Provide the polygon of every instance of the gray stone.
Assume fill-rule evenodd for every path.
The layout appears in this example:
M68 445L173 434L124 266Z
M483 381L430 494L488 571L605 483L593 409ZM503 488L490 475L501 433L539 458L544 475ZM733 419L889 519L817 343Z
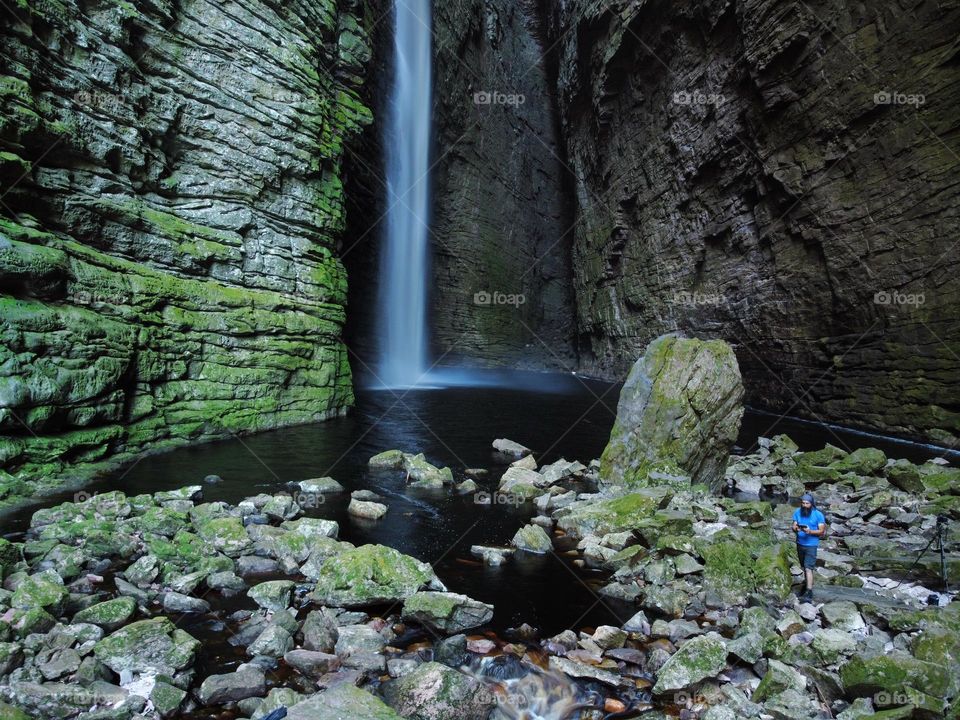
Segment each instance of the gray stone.
M723 477L732 446L738 434L743 410L743 387L736 356L729 345L719 340L706 341L666 335L651 342L644 355L634 366L620 394L616 421L610 440L601 458L601 478L608 484L635 486L665 484L653 472L669 476L687 476L694 482L717 487Z

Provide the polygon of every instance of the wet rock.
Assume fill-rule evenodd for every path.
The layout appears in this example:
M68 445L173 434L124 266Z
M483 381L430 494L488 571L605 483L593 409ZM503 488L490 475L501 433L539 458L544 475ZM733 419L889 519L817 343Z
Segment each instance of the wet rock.
M623 629L628 632L644 635L649 635L650 631L650 623L646 615L642 610L634 615L624 624Z
M688 687L704 679L718 675L726 666L727 649L724 639L716 633L709 633L689 640L662 666L657 674L657 681L653 688L655 695Z
M200 643L187 633L175 627L165 616L152 619L139 621L124 627L99 641L93 649L97 659L118 674L124 671L157 673L171 675L192 665Z
M154 708L161 718L166 718L175 714L180 708L187 695L186 691L182 689L163 681L157 681L150 693L150 701Z
M210 604L205 600L174 592L167 592L163 594L163 607L165 612L173 614L182 613L206 613L210 611Z
M278 658L282 657L293 648L294 643L291 633L279 624L270 624L247 649L248 654L252 656L264 656L272 658Z
M537 470L537 463L535 458L531 455L528 455L511 463L509 468L514 469Z
M295 583L287 580L279 580L261 583L251 588L247 593L260 607L270 611L284 610L290 606Z
M298 703L288 713L287 720L343 720L350 718L369 720L403 720L401 716L373 695L349 683L345 682L312 696Z
M391 469L402 469L404 465L404 458L405 454L399 450L388 450L371 457L368 462L369 467Z
M847 601L828 602L819 609L825 623L830 627L847 632L862 630L866 628L866 624L857 607L854 603Z
M311 611L305 619L302 627L303 645L307 650L329 653L333 652L339 635L337 619L332 613L325 609Z
M284 661L299 672L310 677L319 677L327 673L337 671L340 666L340 660L337 655L308 650L299 649L287 652L284 656Z
M19 583L11 599L11 607L24 610L41 609L53 615L57 615L61 612L68 597L68 592L64 585L62 578L53 570L45 570L36 574L29 576Z
M434 647L434 660L450 667L454 668L458 668L468 661L468 641L465 635L460 634L438 641Z
M41 683L16 681L10 683L4 690L4 695L11 703L24 710L34 719L41 718L52 720L61 720L65 717L70 717L98 705L119 707L127 701L128 693L123 689L105 682L97 681L86 687L63 683ZM128 707L124 707L128 714L132 714Z
M449 467L439 468L426 461L423 454L412 455L405 453L403 468L407 473L408 481L419 487L440 487L453 484L453 474Z
M639 486L673 483L650 477L652 473L689 477L693 483L705 483L716 489L723 478L729 455L737 436L743 411L743 387L736 357L729 345L719 340L706 341L666 335L651 341L644 355L634 366L620 394L616 421L610 440L601 458L601 479L608 484Z
M560 657L550 656L549 661L549 669L564 673L571 677L597 681L615 688L624 683L618 674L595 666L595 665L568 657Z
M232 571L221 572L213 573L206 577L206 584L210 589L215 590L235 592L239 592L247 588L246 582Z
M321 566L313 596L314 600L320 604L342 607L360 607L373 604L394 602L405 599L424 587L440 590L445 590L430 566L391 548L379 545L366 545L330 557Z
M532 451L524 446L508 439L496 439L493 443L493 449L502 454L520 458L530 454Z
M384 685L383 692L388 704L404 717L428 720L486 720L491 709L488 703L489 694L478 681L442 664L432 662L423 664L412 672Z
M479 602L464 595L436 592L418 592L406 599L404 603L402 616L404 620L410 620L421 624L435 631L450 634L454 634L485 625L492 620L494 609L492 605Z
M347 512L356 517L372 520L377 520L383 517L387 512L389 508L385 505L380 503L358 500L354 498L350 501Z
M197 697L203 705L218 705L230 702L235 702L252 697L263 697L266 693L266 679L263 670L252 664L240 665L237 670L226 674L209 676L202 683L197 693Z
M792 690L801 694L805 691L807 682L805 677L798 671L778 660L771 659L768 664L767 671L763 676L759 685L754 692L751 699L756 703L762 702L774 696L779 695L788 690Z
M530 524L518 530L510 543L518 549L539 554L545 554L553 551L553 545L550 537L540 525Z
M246 555L239 558L236 563L236 572L239 576L244 577L273 574L278 571L279 565L277 561L273 559L254 555Z
M73 619L73 623L91 623L99 626L108 631L115 630L128 622L136 610L136 600L131 597L121 597L93 605L75 614Z
M231 517L209 519L195 526L198 536L213 549L231 558L237 558L250 547L251 541L240 519Z
M871 657L854 656L840 667L840 675L845 691L854 696L869 696L879 692L892 694L905 692L906 688L910 687L937 698L947 697L954 691L956 680L952 667L919 660L902 651L895 651L888 654Z
M373 628L366 625L347 625L339 628L339 634L335 648L335 653L341 660L344 666L370 672L383 672L386 668L386 659L382 653L386 644L385 638Z
M620 629L612 626L600 626L595 631L591 638L601 649L606 650L623 647L627 637L627 633Z
M338 494L344 492L344 487L337 481L330 477L323 477L304 480L297 483L302 492L319 496Z
M856 649L857 645L856 641L847 631L831 628L817 630L810 644L822 663L831 665L837 663L842 656L851 655Z

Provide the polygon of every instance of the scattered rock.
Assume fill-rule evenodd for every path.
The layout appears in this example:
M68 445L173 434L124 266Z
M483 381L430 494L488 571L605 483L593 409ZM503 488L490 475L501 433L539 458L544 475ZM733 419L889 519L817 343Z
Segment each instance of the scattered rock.
M406 599L403 608L403 619L419 623L435 631L454 634L485 625L493 619L494 606L473 600L465 595L439 592L418 592Z

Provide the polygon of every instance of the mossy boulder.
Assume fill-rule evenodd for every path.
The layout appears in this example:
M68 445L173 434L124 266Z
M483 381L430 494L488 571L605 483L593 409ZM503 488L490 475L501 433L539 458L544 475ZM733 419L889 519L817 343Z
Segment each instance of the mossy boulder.
M369 720L403 720L402 716L398 714L381 700L370 693L349 683L342 683L328 690L313 695L293 706L287 714L287 720L343 720L350 718Z
M404 600L426 586L432 589L445 590L430 565L383 545L367 545L345 551L328 558L319 569L317 583L313 593L314 600L319 604L340 607L361 607L370 605Z
M667 491L649 488L615 498L572 506L562 514L558 513L558 527L568 533L580 537L591 535L600 536L634 529L653 517L662 504Z
M176 628L170 620L163 616L133 623L116 631L98 642L93 649L97 659L118 674L125 670L136 672L150 672L171 675L192 665L200 643L186 632Z
M950 667L919 660L904 652L900 651L885 655L870 657L854 657L841 666L840 675L844 687L847 693L854 696L870 696L878 692L895 693L905 692L906 688L911 687L933 697L944 698L953 692L957 681Z
M725 669L728 651L725 640L718 633L709 633L693 638L685 642L675 654L662 666L657 674L657 681L653 688L653 693L658 694L686 688L704 679L714 677Z
M73 623L89 623L97 625L109 631L119 628L131 618L136 610L136 601L131 597L120 597L114 599L95 604L76 613L73 619Z
M553 548L552 540L545 530L541 526L534 524L528 524L518 530L512 539L511 544L518 549L529 552L539 554L545 554L551 552Z
M490 715L492 696L476 679L436 662L430 662L419 666L410 673L384 686L384 694L389 704L404 717L425 720L484 720Z
M886 476L890 483L896 487L906 492L917 494L923 493L925 489L919 467L908 460L904 459L898 459L889 465L886 469Z
M883 469L887 462L887 457L883 451L875 448L861 448L852 452L841 459L833 462L830 466L842 473L852 472L858 475L876 475Z
M22 610L42 609L56 616L60 613L67 598L68 592L61 577L51 569L26 577L17 587L11 599L11 606Z
M403 608L403 619L419 623L435 631L450 634L454 634L485 625L492 620L494 609L492 605L480 602L459 594L426 591L416 593L405 600Z
M197 534L204 543L208 543L215 550L231 558L238 557L251 546L251 541L240 519L232 517L224 517L222 518L212 518L196 526Z
M290 606L293 590L295 585L292 581L282 580L263 582L249 589L247 594L261 607L267 610L274 611L286 609Z
M0 538L0 582L4 579L20 559L21 555L19 546L5 539Z
M634 486L673 485L672 477L687 476L692 482L717 487L721 481L742 420L744 390L737 360L732 348L725 341L690 339L667 334L652 341L641 359L634 365L620 394L616 421L609 442L601 457L600 478L607 484ZM650 475L662 473L660 480Z
M727 604L744 603L750 594L757 593L779 600L786 598L791 589L790 556L786 545L757 541L755 536L746 534L735 539L700 545L704 563L704 589Z

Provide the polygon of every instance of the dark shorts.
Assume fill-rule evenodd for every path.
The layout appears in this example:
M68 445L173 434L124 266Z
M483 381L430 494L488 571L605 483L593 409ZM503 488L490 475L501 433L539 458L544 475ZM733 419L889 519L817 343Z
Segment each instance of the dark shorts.
M812 569L816 567L817 552L818 546L806 546L797 544L797 551L800 564L802 568Z

